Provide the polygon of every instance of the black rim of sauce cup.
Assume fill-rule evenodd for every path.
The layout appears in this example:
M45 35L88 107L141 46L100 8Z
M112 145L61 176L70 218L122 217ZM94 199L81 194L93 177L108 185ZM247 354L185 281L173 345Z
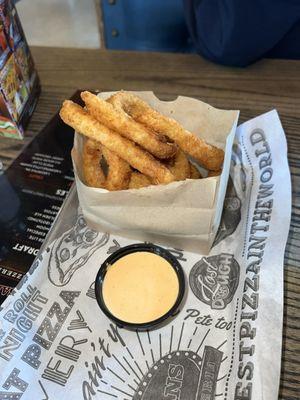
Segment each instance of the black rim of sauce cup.
M143 243L133 244L122 248L113 253L103 262L97 274L95 282L95 293L96 299L100 308L107 317L114 322L117 326L131 330L148 330L153 329L164 323L169 318L175 315L184 296L185 288L185 282L183 270L179 262L168 250L153 244ZM136 252L149 252L160 256L169 262L169 263L173 268L178 278L179 288L177 298L173 306L163 315L159 318L155 320L143 323L133 323L124 321L119 319L112 314L106 306L103 297L102 288L106 273L109 266L114 264L118 260L127 255Z

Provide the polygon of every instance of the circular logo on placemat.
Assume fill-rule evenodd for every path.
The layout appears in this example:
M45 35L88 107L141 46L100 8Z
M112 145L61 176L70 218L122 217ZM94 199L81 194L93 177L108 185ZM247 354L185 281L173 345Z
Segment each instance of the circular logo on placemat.
M213 309L224 309L231 301L234 295L238 285L240 269L238 262L234 258L232 254L222 253L219 255L204 257L193 266L189 276L189 283L193 292L198 299L207 304Z
M175 351L168 354L158 360L149 370L140 383L132 400L159 400L163 399L186 400L194 400L201 399L214 400L219 370L223 354L222 352L210 346L205 346L203 357L200 357L197 353L190 351Z
M213 244L214 247L223 240L234 233L241 220L241 206L242 204L240 199L237 194L237 192L234 186L232 179L229 177L226 195L224 201L222 217L221 219L219 228Z

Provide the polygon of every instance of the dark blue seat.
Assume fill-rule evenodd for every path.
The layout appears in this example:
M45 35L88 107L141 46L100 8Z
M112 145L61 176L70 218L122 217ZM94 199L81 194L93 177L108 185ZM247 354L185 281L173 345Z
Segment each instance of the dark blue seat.
M188 27L198 52L205 57L215 62L227 65L238 66L245 66L263 57L295 59L300 59L300 0L250 0L246 1L238 0L183 0Z
M300 0L253 0L245 2L238 0L102 0L106 45L108 49L185 52L196 51L205 57L215 62L227 65L244 66L262 57L300 59ZM189 30L189 34L185 23L184 13ZM190 35L193 39L194 47L191 40Z
M186 52L192 50L192 47L185 21L182 0L102 0L102 7L106 47L109 49L115 49L149 51Z

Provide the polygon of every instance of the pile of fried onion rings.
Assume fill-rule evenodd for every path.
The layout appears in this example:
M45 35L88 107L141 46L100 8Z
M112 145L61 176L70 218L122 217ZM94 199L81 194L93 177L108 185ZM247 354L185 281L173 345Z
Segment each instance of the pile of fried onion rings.
M162 184L189 179L201 179L202 176L194 162L196 162L208 171L208 176L215 176L220 174L224 156L223 150L209 144L184 128L175 120L165 116L152 108L144 101L137 96L125 91L117 92L108 99L104 100L88 91L81 92L81 97L85 104L85 109L70 100L65 100L59 114L64 122L86 137L83 152L83 170L85 182L89 187L104 188L110 191L130 189L137 189L152 185Z

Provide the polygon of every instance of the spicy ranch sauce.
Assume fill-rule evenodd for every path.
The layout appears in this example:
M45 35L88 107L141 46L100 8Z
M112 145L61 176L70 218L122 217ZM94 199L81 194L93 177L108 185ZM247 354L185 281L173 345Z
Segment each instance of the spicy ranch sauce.
M176 301L179 291L179 283L177 275L170 263L161 256L145 251L141 251L126 255L109 266L104 278L102 291L104 302L110 313L119 319L131 323L145 323L156 320L164 315L172 308Z

